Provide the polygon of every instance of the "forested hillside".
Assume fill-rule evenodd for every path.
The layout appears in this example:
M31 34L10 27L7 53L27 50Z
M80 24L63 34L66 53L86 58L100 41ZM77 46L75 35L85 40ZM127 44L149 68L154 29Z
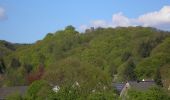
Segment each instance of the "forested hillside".
M64 86L68 86L77 82L87 90L82 93L88 93L93 88L100 90L102 89L100 88L107 85L109 87L112 82L120 82L132 80L150 79L154 79L158 85L163 86L167 89L170 84L170 32L167 32L148 27L129 27L105 28L89 29L84 33L80 33L75 30L73 26L67 26L65 30L61 30L54 33L49 33L43 38L45 39L40 40L35 43L27 45L9 43L4 41L0 41L0 76L1 81L0 83L1 87L7 86L26 85L31 84L33 81L41 79L46 81L54 85Z

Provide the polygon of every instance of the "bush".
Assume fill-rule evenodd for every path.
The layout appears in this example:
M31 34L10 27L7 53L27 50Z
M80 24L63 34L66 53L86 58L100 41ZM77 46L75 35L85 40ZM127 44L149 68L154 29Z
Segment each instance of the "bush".
M28 89L25 97L26 99L31 100L39 99L43 97L47 98L48 96L48 94L49 96L52 91L52 87L51 89L49 85L46 81L42 80L38 80L40 81L36 81L31 84ZM45 93L42 93L43 92Z
M6 100L23 100L22 96L17 92L13 94L12 94L8 96L7 96Z
M157 87L153 87L148 90L146 91L140 91L132 90L128 91L127 100L170 100L170 96L161 88Z

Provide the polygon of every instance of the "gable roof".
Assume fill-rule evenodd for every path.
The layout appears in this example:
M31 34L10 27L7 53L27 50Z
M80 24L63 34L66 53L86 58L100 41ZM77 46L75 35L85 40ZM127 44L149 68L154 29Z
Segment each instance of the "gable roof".
M113 85L118 92L119 93L120 93L126 84L127 83L113 83Z
M135 81L131 81L129 82L128 82L131 88L138 90L146 90L156 85L157 84L153 81L138 81L140 82Z
M29 86L16 86L14 87L6 87L0 88L0 100L3 99L5 99L7 96L17 92L21 95L23 96L25 94L28 87Z

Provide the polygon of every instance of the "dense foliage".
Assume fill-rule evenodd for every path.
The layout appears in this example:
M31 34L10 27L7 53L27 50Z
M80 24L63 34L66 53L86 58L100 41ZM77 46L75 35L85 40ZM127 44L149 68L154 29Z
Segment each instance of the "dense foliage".
M154 87L152 88L148 89L150 90L144 91L139 91L133 90L129 90L128 94L126 98L128 100L169 100L170 98L170 97L165 91L158 87Z
M49 92L51 98L55 95L60 98L65 97L66 95L70 98L79 98L83 97L88 98L92 100L100 100L97 98L105 98L109 100L109 98L117 98L111 88L111 81L119 82L131 80L140 80L144 78L150 79L154 79L158 85L162 86L166 89L169 87L170 83L170 33L152 28L148 27L130 27L106 28L88 29L85 33L81 33L77 32L73 26L69 26L62 30L58 31L54 33L48 33L44 39L32 44L15 44L9 43L5 41L0 41L0 86L28 85L37 80L42 80L53 86L56 85L62 87L61 91L56 94L50 91L50 90L50 86L46 85L39 91L35 90L36 92L34 97L29 92L27 97L34 98L38 95L42 95L43 92ZM79 83L80 87L76 90L72 89L72 87L75 83ZM67 93L69 90L74 92L69 95L62 93ZM103 88L108 89L108 92L104 91ZM92 93L93 89L97 92ZM49 90L49 91L45 91L45 89ZM44 85L44 83L39 86Z

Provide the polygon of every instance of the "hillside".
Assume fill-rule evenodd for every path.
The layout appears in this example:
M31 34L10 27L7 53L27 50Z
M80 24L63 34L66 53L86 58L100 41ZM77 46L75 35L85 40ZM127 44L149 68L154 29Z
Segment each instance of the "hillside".
M6 41L0 40L0 57L6 56L16 49L13 44Z
M84 84L84 87L91 87L95 86L99 82L105 82L102 84L108 84L112 81L117 82L127 81L130 80L153 79L158 83L156 84L163 85L166 89L170 84L170 45L170 33L152 28L148 27L130 27L126 28L122 27L114 28L104 28L90 29L83 33L76 32L73 26L69 26L62 30L58 31L54 33L48 33L45 38L32 44L28 45L17 44L12 44L4 41L0 41L0 51L1 59L0 66L1 82L1 86L7 86L24 85L32 83L34 80L43 79L53 84L63 85L64 84L73 83L77 80L80 84ZM86 84L87 80L90 83Z

